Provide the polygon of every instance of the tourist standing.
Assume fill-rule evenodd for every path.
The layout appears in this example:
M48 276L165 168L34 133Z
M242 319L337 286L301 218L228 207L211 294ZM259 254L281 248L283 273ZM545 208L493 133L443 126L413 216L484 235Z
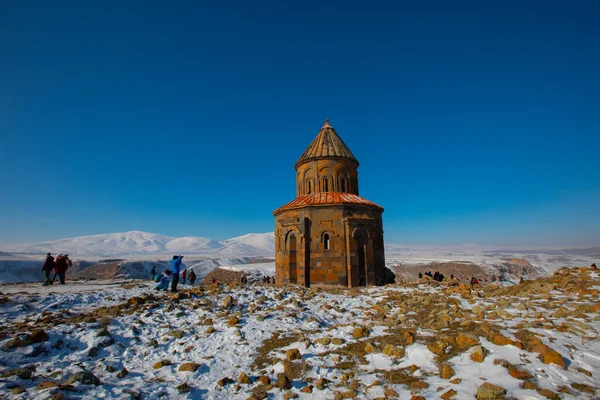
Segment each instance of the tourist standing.
M182 275L182 284L185 284L186 278L187 270L183 270Z
M54 257L50 254L52 253L47 253L45 262L44 263L42 267L44 274L46 280L43 286L46 286L52 284L52 279L51 281L50 277L52 270L55 266Z
M196 278L196 275L192 268L189 273L189 281L191 286L193 286L195 282Z
M174 255L172 260L171 261L172 272L173 278L171 289L172 293L177 291L177 285L179 281L180 269L180 268L182 261L183 256L179 255L180 256Z
M157 266L153 265L151 270L152 280L154 280L156 275L156 267Z
M59 279L61 284L65 284L66 269L67 270L68 269L70 260L68 260L68 255L59 254L55 262L55 273L53 278L52 281L53 283L57 276L58 276Z

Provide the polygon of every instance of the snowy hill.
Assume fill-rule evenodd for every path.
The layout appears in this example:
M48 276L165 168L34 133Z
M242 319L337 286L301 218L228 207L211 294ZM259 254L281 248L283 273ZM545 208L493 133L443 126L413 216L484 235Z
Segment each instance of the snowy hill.
M206 255L270 256L274 254L274 240L273 233L249 234L221 241L196 236L176 238L157 234L139 231L132 231L128 232L92 235L26 244L2 246L4 250L13 253L30 254L61 253L67 253L75 257L115 257L160 255L178 253Z

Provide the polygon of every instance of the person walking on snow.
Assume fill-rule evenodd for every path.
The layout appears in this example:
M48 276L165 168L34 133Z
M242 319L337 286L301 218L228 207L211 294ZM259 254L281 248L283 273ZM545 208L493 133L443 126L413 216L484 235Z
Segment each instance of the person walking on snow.
M182 275L182 284L185 284L186 278L187 270L183 270Z
M71 262L68 258L68 255L59 254L55 262L55 273L52 281L53 283L57 276L58 276L61 284L65 284L65 275L67 270L71 264Z
M53 268L55 267L54 258L51 254L52 253L47 253L45 262L44 263L42 267L43 272L44 270L44 275L46 280L43 286L46 286L52 284L52 280L50 279L50 275Z
M172 272L173 278L171 289L172 293L177 291L177 285L179 281L180 268L183 256L179 255L180 256L174 255L172 260L171 261Z
M153 281L156 275L156 266L153 265L152 269L151 270L152 279Z
M189 273L189 281L191 286L193 286L195 282L196 278L196 275L192 268Z

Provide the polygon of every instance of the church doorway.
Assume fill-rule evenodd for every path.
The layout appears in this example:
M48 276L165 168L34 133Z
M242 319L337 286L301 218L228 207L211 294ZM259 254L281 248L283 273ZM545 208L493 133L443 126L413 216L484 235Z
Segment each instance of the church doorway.
M289 263L289 269L290 283L297 284L297 244L295 235L293 233L288 236Z

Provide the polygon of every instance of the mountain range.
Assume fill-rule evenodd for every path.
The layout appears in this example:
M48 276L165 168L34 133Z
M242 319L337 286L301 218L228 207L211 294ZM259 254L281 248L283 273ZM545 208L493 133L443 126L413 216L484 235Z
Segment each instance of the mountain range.
M173 254L177 253L186 254L220 256L234 256L238 255L259 257L264 256L272 257L274 253L274 237L272 232L259 234L251 233L221 241L197 236L190 236L177 238L153 233L138 231L128 231L130 232L101 234L54 240L25 244L4 245L1 249L7 252L23 254L67 253L72 256L79 257L116 257Z

